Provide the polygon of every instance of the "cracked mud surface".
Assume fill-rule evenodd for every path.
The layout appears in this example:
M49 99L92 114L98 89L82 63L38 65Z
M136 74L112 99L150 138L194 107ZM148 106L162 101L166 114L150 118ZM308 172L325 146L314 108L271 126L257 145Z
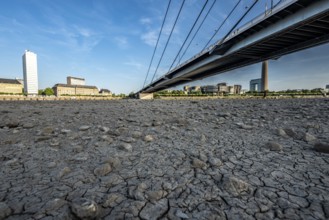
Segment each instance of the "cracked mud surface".
M318 152L313 147L319 142L326 151L329 141L329 99L289 99L287 100L196 100L172 101L156 100L152 101L130 100L111 101L11 102L0 102L0 219L329 219L329 154Z

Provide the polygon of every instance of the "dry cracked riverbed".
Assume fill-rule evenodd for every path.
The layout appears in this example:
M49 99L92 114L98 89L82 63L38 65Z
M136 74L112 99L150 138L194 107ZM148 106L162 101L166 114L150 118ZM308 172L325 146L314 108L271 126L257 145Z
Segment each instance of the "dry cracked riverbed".
M158 100L150 101L132 100L106 101L0 102L0 219L329 219L329 154L318 152L328 150L329 136L329 99L251 100L200 100L170 101Z

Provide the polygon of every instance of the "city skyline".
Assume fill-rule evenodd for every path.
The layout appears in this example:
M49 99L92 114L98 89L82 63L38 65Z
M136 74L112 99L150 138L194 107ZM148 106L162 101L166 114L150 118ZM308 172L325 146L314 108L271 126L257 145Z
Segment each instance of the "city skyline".
M56 3L47 0L42 2L31 0L22 2L5 0L0 9L0 63L1 67L0 78L22 78L23 74L20 59L22 53L26 48L38 54L39 80L39 88L51 87L57 83L65 83L66 76L70 75L85 78L88 85L95 85L100 88L108 88L115 93L125 93L136 92L142 87L168 1L137 0L116 2L96 1L66 1L60 0ZM278 59L269 61L269 90L324 88L329 82L329 63L328 44L285 56ZM162 75L170 65L178 47L182 42L194 18L190 14L196 15L203 5L204 1L191 0L186 4L165 56L165 63L161 66L157 76ZM237 1L221 3L217 2L212 13L183 59L187 59L200 52L208 38L232 7ZM230 84L241 84L243 88L249 88L249 80L261 77L261 63L253 65L190 83L188 85L206 85L212 82L226 82ZM246 22L260 13L270 1L262 0L242 24ZM177 10L171 9L168 15L169 21L174 21L181 0L174 3ZM243 3L237 9L238 13L233 17L230 23L250 4L251 0ZM160 41L160 47L155 58L158 58L167 38L163 37ZM172 22L164 26L165 36L168 36ZM218 34L212 43L219 39L228 28L228 24L224 31ZM182 89L183 85L176 88ZM208 3L206 10L210 7Z

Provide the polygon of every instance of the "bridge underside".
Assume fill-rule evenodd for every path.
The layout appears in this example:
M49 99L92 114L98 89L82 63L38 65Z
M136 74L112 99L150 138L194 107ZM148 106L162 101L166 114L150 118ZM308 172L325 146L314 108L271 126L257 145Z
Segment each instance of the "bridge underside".
M312 1L304 0L290 5L265 19L225 42L217 46L210 52L205 53L183 66L169 73L142 89L141 92L154 92L182 84L190 81L197 80L228 71L238 68L270 59L275 59L287 54L302 50L329 42L329 7L321 12L304 19L303 9L307 14L307 8ZM269 30L274 28L278 26L277 30L268 34ZM329 1L321 1L327 7ZM290 19L295 22L286 22ZM318 8L314 5L314 9ZM280 29L283 25L285 27ZM303 18L302 20L298 16Z

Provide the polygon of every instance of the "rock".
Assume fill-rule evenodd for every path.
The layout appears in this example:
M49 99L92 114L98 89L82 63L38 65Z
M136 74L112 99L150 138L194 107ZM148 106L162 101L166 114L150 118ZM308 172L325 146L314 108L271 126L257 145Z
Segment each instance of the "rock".
M69 167L65 167L59 172L58 177L59 179L71 172L71 169Z
M47 126L49 127L46 127L42 130L41 135L45 136L49 136L49 135L53 134L54 130L53 127Z
M220 117L222 117L227 118L231 116L232 115L228 112L224 112L222 113L221 113L216 114Z
M168 208L168 203L167 199L162 199L154 203L147 203L140 213L140 216L142 219L155 220L162 216L165 212L166 213L169 207Z
M156 201L160 199L164 196L165 192L166 191L159 190L157 191L149 191L145 193L146 197L146 199L150 200L152 202Z
M224 176L223 181L223 185L224 189L235 196L237 196L243 193L249 192L250 190L250 188L249 184L233 176L228 176L230 177Z
M0 219L4 219L9 216L12 212L9 206L4 202L0 202Z
M209 162L211 166L215 166L218 167L222 165L223 164L221 160L217 158L212 157L208 159L208 163Z
M63 134L67 134L71 132L71 130L67 129L62 129L61 132Z
M99 128L100 130L101 131L105 133L107 133L110 129L110 128L103 126Z
M73 200L71 204L71 209L74 214L81 219L93 219L97 218L98 214L98 208L97 204L93 201L85 198L77 198Z
M317 140L315 139L317 138L312 135L308 133L305 133L304 138L303 136L304 141L309 142L313 142L311 141Z
M182 219L188 219L189 218L188 215L187 215L184 213L179 209L177 211L176 209L175 216L176 216Z
M128 143L121 143L118 147L118 149L123 150L128 152L132 152L132 145Z
M144 141L147 142L152 142L154 139L152 135L147 135L144 137Z
M207 142L206 141L206 136L203 134L201 134L200 142L201 141L203 143Z
M295 139L299 139L299 136L293 129L287 128L283 130L285 131L285 133L289 136Z
M34 124L33 124L29 122L24 124L23 123L23 128L26 129L30 129L34 127Z
M104 176L112 171L112 166L111 168L110 164L106 163L102 165L101 165L98 167L94 169L94 174L97 176Z
M316 143L314 146L314 150L321 153L329 153L329 144L327 143Z
M35 142L39 142L51 139L51 136L39 136L41 137L37 137L35 140Z
M4 124L9 128L15 128L19 126L19 121L15 119L11 119L9 120Z
M91 126L84 125L82 126L80 126L79 129L81 131L85 131L91 128L89 127Z
M133 133L131 134L133 138L137 138L135 139L142 137L142 132L138 131L133 131L135 132L131 132Z
M278 128L276 132L277 132L277 135L284 137L288 137L288 135L286 133L282 128Z
M275 142L271 141L267 142L265 146L270 150L273 151L281 151L283 149L281 145Z
M236 125L240 126L238 127L246 130L250 130L253 129L253 126L244 124L245 123L236 123Z
M192 161L192 165L194 168L198 168L202 169L206 167L207 166L206 163L205 163L202 161L196 158L195 157Z

